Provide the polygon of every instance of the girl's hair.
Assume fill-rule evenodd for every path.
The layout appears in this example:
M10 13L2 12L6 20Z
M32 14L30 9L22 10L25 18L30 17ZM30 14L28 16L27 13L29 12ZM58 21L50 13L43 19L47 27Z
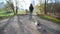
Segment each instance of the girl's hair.
M29 5L32 6L32 4Z

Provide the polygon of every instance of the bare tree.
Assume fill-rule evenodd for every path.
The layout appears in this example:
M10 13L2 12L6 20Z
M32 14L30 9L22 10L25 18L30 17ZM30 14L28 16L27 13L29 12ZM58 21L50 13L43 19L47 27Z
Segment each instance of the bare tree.
M15 16L14 5L12 0L7 0L9 1L6 0L7 4L6 3L6 8L9 9L13 10Z

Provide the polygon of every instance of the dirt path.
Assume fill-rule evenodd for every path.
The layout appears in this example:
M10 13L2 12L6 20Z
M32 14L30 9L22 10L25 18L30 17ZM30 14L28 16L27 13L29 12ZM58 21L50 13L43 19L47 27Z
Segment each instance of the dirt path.
M26 19L24 19L24 16L15 16L6 20L7 23L5 23L6 25L4 25L2 29L0 29L0 34L40 34L40 32L37 31L36 29L33 28L31 26L32 26L31 23L29 20L28 21ZM26 18L26 17L25 18Z
M57 24L49 21L47 20L42 19L36 16L33 16L33 19L36 20L34 21L39 20L42 25L43 25L45 29L49 31L51 33L56 34L60 34L60 25Z
M35 17L34 15L32 20L29 20L29 15L23 15L25 16L21 15L17 15L19 16L16 16L6 19L2 21L0 21L1 24L2 22L3 25L2 29L0 28L0 34L49 34L47 33L52 34L60 34L60 32L58 31L60 31L59 27L60 29L60 25L55 24L51 22L40 18L36 16ZM35 25L34 22L34 21L38 21L36 20L40 20L41 26L42 27L44 27L40 30L38 30ZM44 28L46 31L43 31ZM4 25L5 23L7 25ZM1 28L2 25L0 26ZM3 23L4 23L4 24L3 24Z

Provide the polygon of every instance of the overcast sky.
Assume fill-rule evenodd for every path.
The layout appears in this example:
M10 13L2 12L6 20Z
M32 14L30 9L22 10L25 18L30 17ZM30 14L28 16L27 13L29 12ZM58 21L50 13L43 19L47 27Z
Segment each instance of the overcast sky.
M17 1L18 3L18 7L24 9L29 9L30 3L32 3L34 5L38 4L38 1L36 0L19 0ZM15 6L15 1L13 0L14 4Z
M18 0L17 3L18 1L18 6L19 8L28 9L30 5L31 2L34 6L35 5L39 2L36 0ZM6 3L5 0L0 0L0 2L2 2ZM15 4L15 0L13 0L14 6L17 6Z
M34 6L35 5L39 4L39 1L37 0L19 0L17 1L18 3L18 7L21 8L25 9L29 9L30 4L31 2ZM6 3L6 1L4 0L0 0L0 2L2 2ZM15 4L15 0L13 0L14 6L17 6ZM42 3L44 3L44 0L42 0L41 4ZM48 3L51 3L51 1L48 1ZM55 2L54 0L52 1ZM57 0L57 1L58 1L59 0Z

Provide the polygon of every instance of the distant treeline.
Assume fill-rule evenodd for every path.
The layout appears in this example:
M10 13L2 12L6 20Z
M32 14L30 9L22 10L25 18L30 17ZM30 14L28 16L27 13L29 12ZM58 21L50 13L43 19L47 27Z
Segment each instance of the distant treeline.
M50 15L57 18L60 18L60 3L47 3L45 9L46 14Z

